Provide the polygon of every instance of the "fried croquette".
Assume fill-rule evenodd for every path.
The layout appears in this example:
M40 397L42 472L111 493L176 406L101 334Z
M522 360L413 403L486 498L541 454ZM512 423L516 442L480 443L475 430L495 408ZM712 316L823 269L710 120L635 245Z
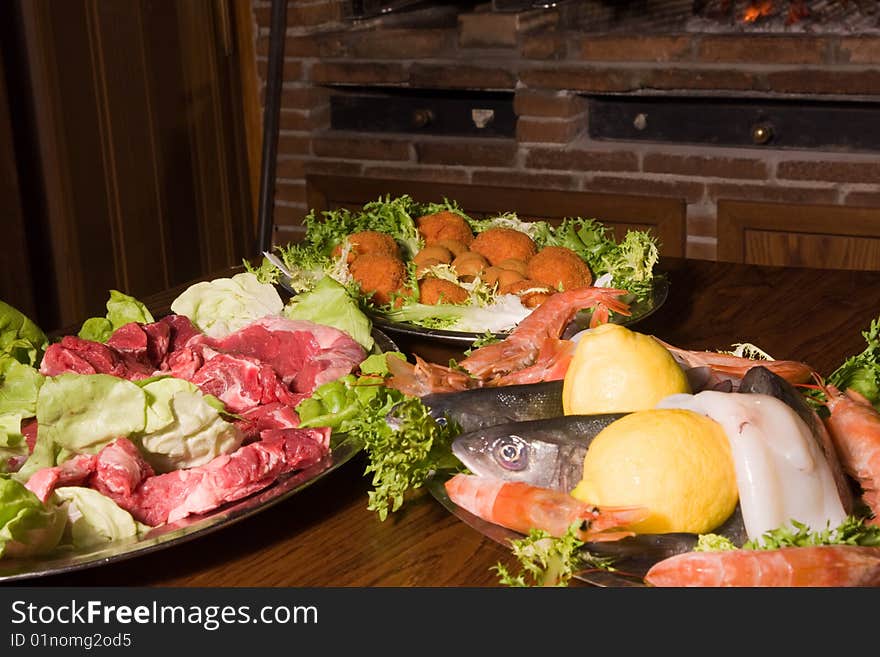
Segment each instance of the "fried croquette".
M461 241L452 239L443 239L432 243L432 246L441 246L449 250L452 254L454 258L464 254L468 252L468 245Z
M488 286L497 286L499 291L506 286L516 281L524 279L526 277L514 270L504 269L498 266L490 266L483 274L482 279Z
M357 256L348 267L354 279L358 282L361 292L366 295L370 295L371 300L375 303L382 305L389 303L392 293L400 291L406 280L407 274L406 267L401 259L394 255L375 253L369 253Z
M566 247L554 246L546 246L530 259L527 265L527 277L535 281L549 286L558 291L565 291L589 286L592 281L592 275L588 266L574 251Z
M426 244L430 245L443 240L454 240L469 246L474 239L473 233L468 223L461 215L448 211L443 211L421 216L416 219L416 225Z
M413 261L416 265L420 265L426 261L431 260L447 264L451 263L453 259L452 252L444 246L434 245L426 246L413 256Z
M528 265L524 260L509 258L498 263L497 266L503 269L517 271L525 278L527 275Z
M384 254L398 256L399 252L398 245L391 235L377 231L365 230L348 235L346 238L351 245L347 259L348 264L352 263L357 256L367 254ZM333 249L333 255L338 256L342 250L342 245L340 244Z
M495 227L478 234L470 245L470 249L479 253L485 257L491 265L497 265L504 260L513 259L528 261L537 251L536 245L530 236L521 231L503 227Z
M554 290L542 283L528 279L521 279L505 285L498 291L503 294L518 294L523 305L528 308L535 308L549 298L554 292Z
M469 298L468 292L460 286L448 280L432 277L428 277L419 282L420 300L422 304L435 305L440 303L451 304L459 304L467 302Z
M483 275L484 271L490 266L488 262L481 254L471 251L465 251L454 259L451 264L460 279L466 282L471 282L477 275Z

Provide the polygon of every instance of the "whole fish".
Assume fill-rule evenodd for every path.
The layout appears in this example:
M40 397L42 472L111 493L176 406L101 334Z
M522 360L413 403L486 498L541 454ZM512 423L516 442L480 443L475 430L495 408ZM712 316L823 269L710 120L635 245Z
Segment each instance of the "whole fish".
M422 403L429 408L431 415L438 420L447 419L457 422L464 433L487 427L505 423L556 417L563 415L562 398L563 380L555 380L539 383L511 385L500 387L478 388L452 392L431 393L420 398Z
M520 481L539 487L570 492L582 478L584 457L590 444L599 432L627 413L612 413L595 415L572 415L499 424L462 433L452 442L452 452L472 473L510 481Z

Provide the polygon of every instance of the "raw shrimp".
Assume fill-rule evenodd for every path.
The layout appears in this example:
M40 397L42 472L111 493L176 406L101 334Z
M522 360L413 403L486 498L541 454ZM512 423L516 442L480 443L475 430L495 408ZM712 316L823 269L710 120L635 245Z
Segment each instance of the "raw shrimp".
M521 370L536 363L538 356L543 352L551 354L555 351L553 344L545 345L545 340L566 343L558 338L579 310L586 308L607 309L623 315L629 315L629 305L617 298L627 293L623 290L609 288L585 287L555 294L537 308L521 322L517 326L505 340L478 349L460 363L463 368L479 379L486 380Z
M766 587L815 587L880 586L880 548L848 545L789 547L770 550L740 550L683 553L664 559L650 568L644 579L649 585L672 587Z
M521 322L505 340L478 348L458 364L464 371L426 362L416 357L416 365L391 358L387 359L391 376L388 385L410 395L421 396L431 393L456 391L487 386L498 386L563 379L574 352L574 342L558 338L579 310L589 307L605 308L623 315L629 315L629 306L617 298L627 291L608 288L587 287L554 294Z
M824 420L839 456L844 470L859 483L863 492L862 500L870 509L874 516L870 524L880 524L880 414L864 396L851 389L843 393L833 386L824 386L830 416Z
M749 369L758 365L762 366L793 384L802 384L813 380L814 371L810 366L802 362L787 360L759 360L713 351L690 351L673 346L656 337L652 336L669 351L684 370L701 368L708 369L709 378L703 388L715 388L729 381L731 390L736 390L739 383Z
M550 489L537 487L521 482L514 482L468 474L457 474L446 482L445 486L451 500L457 505L486 521L526 534L532 529L544 530L554 536L563 536L574 521L584 520L578 536L581 540L594 542L616 540L635 534L625 528L648 517L649 511L643 507L609 507L603 509L580 501L566 493Z

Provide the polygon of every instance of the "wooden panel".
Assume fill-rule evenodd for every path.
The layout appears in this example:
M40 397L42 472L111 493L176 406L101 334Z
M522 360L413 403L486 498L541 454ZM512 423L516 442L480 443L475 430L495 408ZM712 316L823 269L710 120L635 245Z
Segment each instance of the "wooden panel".
M422 202L440 202L445 198L456 201L465 212L474 215L491 215L511 211L524 220L546 220L556 225L566 217L594 218L613 229L617 238L621 238L628 229L650 230L657 236L663 256L680 257L684 255L685 231L685 201L681 199L502 187L419 182L400 180L308 175L306 179L308 205L318 211L343 206L356 207L385 195L399 196L405 193Z
M56 325L66 325L102 311L110 289L118 289L139 297L239 262L251 255L256 235L238 77L239 63L235 51L228 0L143 0L121 3L110 0L73 0L58 4L39 0L23 4L43 177L47 199L46 223L51 245L44 249L55 265L59 304Z
M861 270L880 270L880 208L860 208L819 205L798 205L774 203L720 200L718 204L718 256L720 260L756 264Z

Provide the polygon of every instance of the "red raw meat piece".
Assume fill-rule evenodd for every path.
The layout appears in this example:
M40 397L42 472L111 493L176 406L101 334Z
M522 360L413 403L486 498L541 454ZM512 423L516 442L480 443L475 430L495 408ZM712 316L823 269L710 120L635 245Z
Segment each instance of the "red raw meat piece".
M102 343L73 336L64 336L60 342L52 344L47 348L41 361L40 372L48 377L68 372L87 374L103 373L131 380L152 376L153 368L146 364L138 362L134 357L121 353Z
M95 471L97 456L88 454L80 454L58 466L47 467L36 471L28 480L25 487L32 491L43 503L47 501L56 487L71 485L84 485L89 477Z
M299 424L299 418L294 408L296 404L291 404L276 402L272 402L254 408L242 413L242 417L236 420L235 423L243 433L245 443L258 438L261 432L270 429L296 428ZM297 403L304 397L300 396Z
M129 495L117 486L115 490L105 482L99 470L93 479L95 488L107 495L139 521L152 526L173 522L193 514L208 512L227 502L235 501L269 486L281 475L316 464L328 453L330 428L312 429L281 429L264 431L260 440L242 447L230 454L218 456L206 465L147 477ZM122 459L136 460L140 457L120 451L115 454ZM123 471L135 472L135 465L122 466ZM134 480L126 480L127 487Z
M100 451L97 457L94 474L91 483L92 487L111 498L130 497L143 480L154 475L154 470L143 457L138 449L129 439L120 438L106 446Z

